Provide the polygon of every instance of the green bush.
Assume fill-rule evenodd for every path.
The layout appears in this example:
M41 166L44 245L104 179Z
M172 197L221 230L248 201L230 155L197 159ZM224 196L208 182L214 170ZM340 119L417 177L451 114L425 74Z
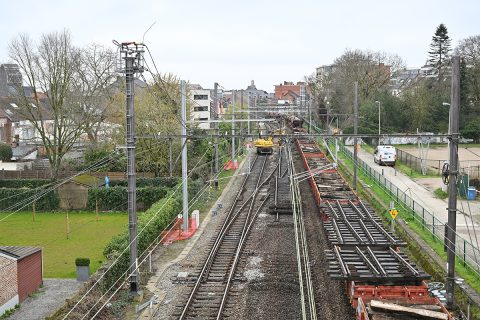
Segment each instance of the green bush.
M170 198L171 195L177 187L167 193L164 198L154 204L145 212L139 215L138 220L138 230L139 234L137 240L137 244L139 256L160 234L164 229L182 209L182 194L180 190ZM109 288L129 267L129 250L123 250L129 246L129 235L127 229L123 233L113 238L107 245L104 250L104 256L108 259L115 259L120 256L118 262L109 270L105 276L103 284L103 288ZM203 183L200 179L195 181L189 181L189 193L191 197L198 192L203 185ZM151 219L153 221L148 224Z
M29 209L33 206L30 204L24 207L25 203L31 203L35 198L35 206L36 210L45 210L43 211L55 210L59 208L59 198L55 191L50 191L45 194L41 194L45 191L45 189L35 190L28 188L0 188L0 209L7 209L11 211L23 208Z
M46 179L12 179L10 180L0 180L0 188L36 188L50 183L53 181Z
M75 259L75 265L78 266L89 266L90 264L90 260L91 259L87 258L80 257Z
M442 188L438 188L434 190L434 194L436 198L442 199L446 199L448 197L448 193L442 190Z
M147 211L139 215L138 220L138 230L139 234L137 240L137 245L139 256L160 233L178 213L181 209L181 193L175 197L169 198L170 191L166 197L157 202ZM124 232L114 237L104 249L104 256L108 259L115 259L119 257L117 262L107 273L102 284L104 288L109 288L129 267L129 250L123 250L129 246L129 235L127 229ZM152 217L152 222L146 226Z
M10 161L13 155L11 146L7 144L3 143L0 143L0 160L5 162Z
M138 178L136 181L136 186L139 187L148 187L146 186L161 187L171 188L173 187L181 180L176 177L158 177L156 178ZM110 186L120 186L127 187L129 181L125 180L117 180L115 181L110 181Z
M87 207L90 209L95 209L97 200L101 210L127 210L128 206L127 202L128 196L127 187L115 186L116 187L104 188L90 188L88 191L88 198ZM137 207L142 210L150 208L152 204L164 197L169 189L165 187L144 187L136 189L137 203Z

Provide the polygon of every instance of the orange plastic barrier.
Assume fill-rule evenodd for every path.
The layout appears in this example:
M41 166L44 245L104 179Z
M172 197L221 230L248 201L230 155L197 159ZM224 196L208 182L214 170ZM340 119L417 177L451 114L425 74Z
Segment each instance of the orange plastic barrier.
M177 219L173 227L168 231L163 231L161 239L161 243L167 245L179 240L186 240L194 235L198 228L196 224L196 220L193 218L188 218L189 222L187 231L182 230L183 222L183 218L177 218Z

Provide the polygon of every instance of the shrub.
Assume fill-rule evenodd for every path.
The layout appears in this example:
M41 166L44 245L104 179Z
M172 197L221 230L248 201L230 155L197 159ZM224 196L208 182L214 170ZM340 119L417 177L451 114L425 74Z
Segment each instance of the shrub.
M437 188L436 190L435 188L434 194L436 198L442 199L446 199L448 197L448 193L442 190L442 188Z
M10 180L0 180L0 188L36 188L50 183L53 181L46 179L12 179Z
M139 215L138 222L138 233L137 244L139 257L147 248L159 235L163 230L182 209L182 196L181 192L177 192L175 196L169 197L174 191L173 189L166 194L164 198L154 204L145 212ZM129 250L122 251L129 245L129 235L127 229L124 232L114 237L107 245L104 250L104 256L108 259L114 259L120 256L118 261L107 273L104 278L103 287L108 289L129 267ZM193 182L189 180L189 193L191 197L198 192L203 185L202 180L197 180ZM151 219L152 221L148 224Z
M156 178L138 178L136 181L136 186L139 187L148 187L146 186L161 187L171 188L173 187L178 183L180 179L176 177L158 177ZM120 186L127 187L128 185L128 181L126 180L119 180L115 181L110 181L110 186Z
M12 149L10 145L4 143L0 143L0 160L3 161L10 161L13 155Z
M90 188L88 191L88 200L87 207L90 209L95 209L97 200L101 210L127 210L128 206L127 202L128 196L127 187L116 186L115 187L105 188ZM137 198L137 207L142 210L150 208L152 204L164 197L167 194L168 188L162 187L146 187L142 188L137 188L136 192Z
M78 266L89 266L90 264L90 260L91 259L87 258L80 257L75 259L75 265Z
M55 210L59 208L59 198L55 191L50 191L45 194L41 194L46 190L44 189L39 190L35 190L28 188L0 188L0 209L5 210L3 209L15 210L25 208L29 209L32 208L31 203L28 207L24 207L24 204L32 202L35 198L35 206L36 210L43 210L47 211L51 210Z
M166 197L157 202L148 210L138 217L138 232L137 245L139 256L160 233L178 213L181 209L181 193L174 197L169 198L170 191ZM115 259L120 256L117 262L107 273L102 284L104 288L109 288L129 267L129 250L124 250L129 244L129 235L127 229L124 232L114 237L107 245L104 250L104 256L108 259ZM153 218L152 222L147 227L147 223Z

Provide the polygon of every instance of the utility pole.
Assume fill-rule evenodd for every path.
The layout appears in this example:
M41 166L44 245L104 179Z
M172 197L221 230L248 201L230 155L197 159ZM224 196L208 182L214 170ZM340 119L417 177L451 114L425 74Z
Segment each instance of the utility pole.
M129 230L130 252L130 295L135 296L141 295L139 284L139 279L137 255L137 227L136 204L136 179L135 156L134 95L134 77L136 73L140 73L144 72L143 61L144 45L133 42L126 42L119 44L121 57L125 60L125 69L118 70L125 73L126 85L126 134L127 160L128 199Z
M448 255L446 287L447 299L447 307L452 309L454 301L454 288L455 266L455 246L457 199L457 185L458 163L459 122L460 90L460 60L459 56L453 56L453 63L451 92L450 121L450 127L449 129L451 137L449 151L450 151L449 158L450 163L449 168L448 197L448 226L447 233Z
M357 190L357 162L358 152L357 143L358 123L358 82L355 82L354 85L354 138L354 148L353 179L353 190Z
M235 90L232 90L232 109L231 107L232 115L232 155L231 160L232 158L232 164L233 168L236 168L235 151L235 108Z
M187 150L186 125L187 121L186 110L186 84L185 80L180 80L181 104L181 113L182 127L181 132L182 136L181 140L182 148L182 181L183 211L183 231L186 232L188 231L188 191L187 168Z
M218 176L217 178L219 168L218 159L218 123L214 121L214 126L216 135L214 139L214 188L218 190ZM218 114L219 110L218 101L218 84L216 81L214 84L213 103L214 113L214 120L218 120Z

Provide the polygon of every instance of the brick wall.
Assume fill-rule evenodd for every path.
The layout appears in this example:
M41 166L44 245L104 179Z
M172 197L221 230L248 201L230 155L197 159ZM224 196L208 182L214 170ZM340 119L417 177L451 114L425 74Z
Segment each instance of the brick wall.
M0 256L0 307L17 295L17 264L15 260Z

